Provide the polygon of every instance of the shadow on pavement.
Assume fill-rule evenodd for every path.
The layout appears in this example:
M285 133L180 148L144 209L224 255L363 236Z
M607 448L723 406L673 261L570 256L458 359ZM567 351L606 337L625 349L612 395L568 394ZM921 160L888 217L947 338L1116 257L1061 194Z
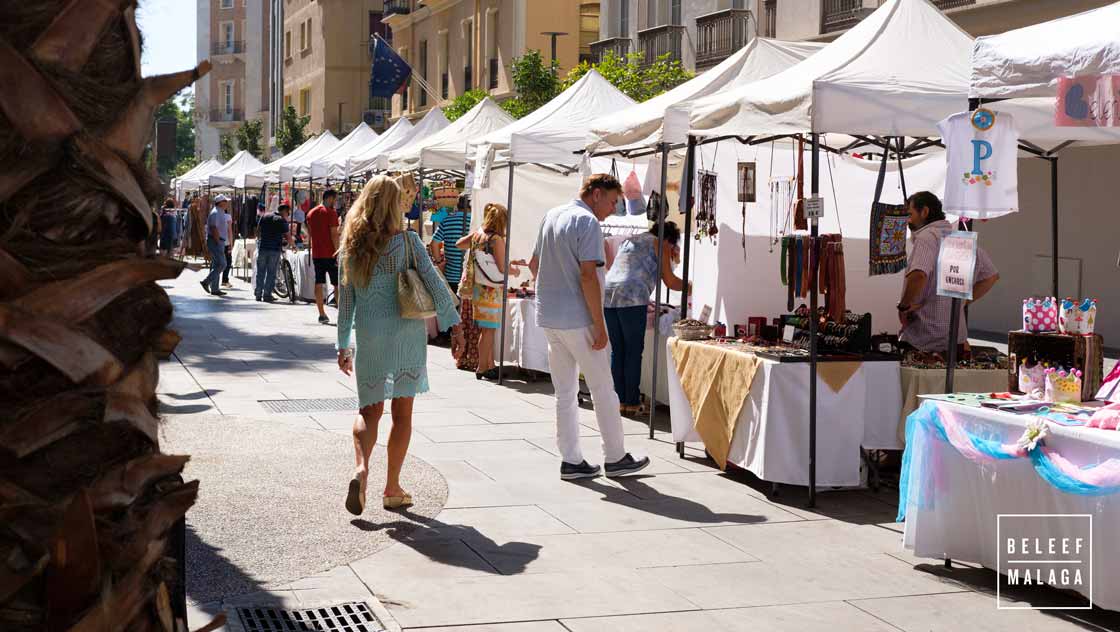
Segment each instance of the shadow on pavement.
M715 512L701 503L676 496L666 495L642 482L643 476L613 479L622 487L632 495L628 497L618 496L614 487L595 480L588 482L587 486L603 494L603 501L613 503L663 517L686 522L706 524L753 524L767 522L767 517L758 515L723 513Z
M189 522L186 529L186 559L187 581L186 591L188 599L196 603L202 604L236 596L266 590L258 581L228 559L221 550L204 541Z
M350 522L358 528L370 532L384 530L394 540L413 549L439 564L477 570L493 574L515 575L523 573L529 564L538 558L541 545L522 542L507 542L500 545L471 526L456 524L449 524L402 509L399 514L409 519L379 525L363 519L356 519ZM475 555L468 557L462 555L462 550L440 545L449 541L460 541ZM503 562L501 571L497 569L478 553L481 549L488 555L500 556Z

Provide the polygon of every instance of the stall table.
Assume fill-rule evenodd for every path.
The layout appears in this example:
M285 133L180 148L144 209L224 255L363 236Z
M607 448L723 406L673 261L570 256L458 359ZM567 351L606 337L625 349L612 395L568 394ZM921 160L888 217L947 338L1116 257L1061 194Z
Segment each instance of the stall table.
M818 375L817 445L826 447L817 451L816 481L819 487L853 487L861 485L861 449L902 449L903 445L896 433L898 411L901 407L900 366L898 361L861 361L837 391L827 384L822 371ZM727 461L750 471L763 480L783 484L808 485L809 405L807 391L810 368L807 362L782 362L759 358L759 363L732 434ZM698 442L702 440L695 428L694 412L684 390L672 350L675 339L669 339L665 356L673 437L676 442ZM715 353L742 353L736 350L716 346L710 350Z
M1120 529L1120 495L1080 495L1063 491L1041 478L1031 457L998 460L978 457L974 449L968 456L956 447L970 435L1013 447L1035 417L932 400L925 401L909 422L916 425L907 449L908 472L904 470L901 519L905 515L904 546L920 557L974 562L998 571L997 514L1090 514L1095 537L1091 549L1092 571L1092 598L1095 606L1120 610L1120 564L1115 563L1116 544L1110 537ZM1120 457L1120 432L1082 427L1070 427L1048 422L1048 435L1042 440L1046 449L1057 453L1076 468L1095 465ZM1031 534L1040 538L1075 536L1084 531L1083 523L1061 518L1047 518L1048 533ZM947 435L932 430L928 423L916 423L921 415L935 415L939 424L952 423ZM1072 588L1087 596L1089 585Z
M945 383L946 369L929 369L909 367L901 367L902 408L897 427L897 436L901 445L905 445L906 423L907 417L917 409L921 402L920 397L925 395L946 393ZM954 371L954 393L990 393L1007 392L1008 371L1004 369L963 369L959 368Z

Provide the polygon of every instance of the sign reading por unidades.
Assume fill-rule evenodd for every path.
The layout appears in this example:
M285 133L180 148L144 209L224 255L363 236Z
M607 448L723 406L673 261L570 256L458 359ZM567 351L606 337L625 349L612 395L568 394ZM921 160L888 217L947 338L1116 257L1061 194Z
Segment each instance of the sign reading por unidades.
M938 259L936 294L940 296L968 300L972 300L977 249L977 233L971 232L954 231L945 236L941 241Z

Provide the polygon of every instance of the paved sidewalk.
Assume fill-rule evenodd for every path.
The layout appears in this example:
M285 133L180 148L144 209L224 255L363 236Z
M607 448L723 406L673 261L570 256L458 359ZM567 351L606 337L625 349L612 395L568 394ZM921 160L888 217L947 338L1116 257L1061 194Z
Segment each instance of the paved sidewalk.
M413 455L436 469L446 481L446 502L439 484L430 493L445 505L440 512L405 512L393 517L370 511L350 527L386 541L378 552L327 568L303 568L298 581L275 585L260 581L260 591L192 605L191 628L197 628L216 612L243 604L271 603L295 609L348 600L380 601L399 629L447 632L738 631L1057 630L1114 629L1120 618L1095 612L1091 624L1062 613L995 610L995 575L982 569L943 570L937 561L913 559L900 545L901 527L893 522L897 491L821 493L817 510L804 509L804 491L785 487L781 497L769 501L762 485L742 473L722 474L694 450L680 460L666 432L649 439L646 425L626 421L627 449L654 458L646 477L573 483L559 481L550 385L514 382L502 388L455 370L448 351L430 347L431 395L417 399ZM192 272L167 286L176 306L176 326L185 338L174 359L162 365L160 390L164 411L177 421L197 415L301 433L305 437L349 436L352 412L281 414L267 412L256 400L353 397L353 384L334 367L334 327L318 326L313 305L257 304L243 282L223 300L203 295ZM594 414L581 412L588 461L602 461ZM338 480L339 492L320 509L350 521L341 503L346 480ZM221 481L203 478L201 494L225 494ZM336 460L346 468L353 462L347 441L340 440ZM335 463L306 462L300 468L339 468ZM232 573L241 567L236 554L226 559ZM287 512L265 512L261 521L279 519ZM235 509L242 500L236 495L223 498Z

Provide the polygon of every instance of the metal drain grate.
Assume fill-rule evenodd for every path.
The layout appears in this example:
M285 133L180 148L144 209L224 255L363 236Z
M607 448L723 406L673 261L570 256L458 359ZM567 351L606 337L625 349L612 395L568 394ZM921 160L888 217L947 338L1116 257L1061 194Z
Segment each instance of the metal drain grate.
M356 411L359 407L357 398L349 397L347 398L303 399L269 400L261 400L257 402L269 412L274 413L303 413Z
M241 620L246 632L324 632L328 631L351 632L383 632L387 630L365 602L349 602L335 605L303 610L287 610L271 607L257 607L237 608L237 613Z

